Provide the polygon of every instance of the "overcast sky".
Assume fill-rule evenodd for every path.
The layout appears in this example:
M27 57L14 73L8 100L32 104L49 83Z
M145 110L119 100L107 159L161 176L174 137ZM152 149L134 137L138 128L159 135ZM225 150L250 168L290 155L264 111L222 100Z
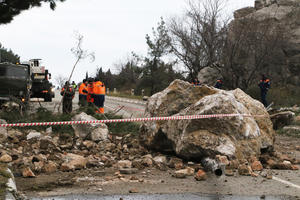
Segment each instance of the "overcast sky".
M167 19L175 15L182 15L186 7L186 0L112 0L108 1L100 0L68 0L63 3L58 3L57 7L55 11L51 11L48 4L38 8L34 8L23 12L19 15L9 24L0 26L0 43L7 48L11 49L20 56L22 61L34 58L39 58L43 59L43 63L49 70L52 74L53 79L59 75L68 76L76 60L70 49L76 45L75 31L84 36L83 43L83 48L95 53L95 61L91 64L88 59L79 63L74 73L72 80L79 82L85 77L86 70L90 74L94 74L98 66L102 66L106 72L109 67L114 72L113 65L125 59L133 51L141 55L146 55L147 49L145 38L145 34L151 34L152 27L156 27L161 18ZM228 0L226 8L232 13L235 10L244 7L254 5L254 0Z

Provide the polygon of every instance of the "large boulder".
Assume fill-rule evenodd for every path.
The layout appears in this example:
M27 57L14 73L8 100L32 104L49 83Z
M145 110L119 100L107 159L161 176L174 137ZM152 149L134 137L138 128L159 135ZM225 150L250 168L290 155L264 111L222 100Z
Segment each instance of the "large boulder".
M198 81L199 79L201 83L209 85L215 85L217 79L221 78L220 75L220 71L215 67L206 67L201 70L200 71L198 74Z
M96 124L92 123L90 124L86 124L82 125L80 124L72 125L73 128L76 136L85 139L89 139L96 142L100 141L104 141L108 140L108 132L109 134L108 128L104 123ZM93 121L98 120L92 116L86 114L86 113L83 112L79 114L74 116L72 119L74 121Z
M149 117L166 116L194 115L217 114L244 114L253 115L249 117L240 116L191 120L161 121L152 121L144 122L141 127L142 134L140 134L141 143L149 148L160 151L170 151L175 152L178 156L189 159L200 159L217 155L225 155L231 158L243 159L260 155L262 149L269 150L273 148L274 136L274 132L270 118L264 106L258 101L253 99L241 90L226 91L217 89L204 85L201 87L194 87L187 82L180 80L176 80L171 83L169 87L149 98L146 109L146 113Z

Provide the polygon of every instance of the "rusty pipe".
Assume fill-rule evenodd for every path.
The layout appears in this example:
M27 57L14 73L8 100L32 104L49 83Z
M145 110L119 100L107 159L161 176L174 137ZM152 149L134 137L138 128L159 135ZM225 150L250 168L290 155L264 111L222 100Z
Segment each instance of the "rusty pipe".
M202 158L201 163L205 170L213 172L216 176L222 176L223 172L222 168L221 167L220 163L215 160L208 157L203 159Z

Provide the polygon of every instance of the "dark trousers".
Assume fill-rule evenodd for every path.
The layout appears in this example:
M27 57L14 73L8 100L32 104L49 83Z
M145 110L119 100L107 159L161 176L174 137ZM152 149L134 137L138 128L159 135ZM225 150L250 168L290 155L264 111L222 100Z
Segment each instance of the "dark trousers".
M63 113L68 114L72 112L72 99L70 99L64 98L63 101Z
M266 98L267 92L261 92L261 100L264 106L267 107L268 105Z
M84 106L88 105L87 104L87 95L84 95L80 94L79 97L79 105Z
M104 107L105 95L94 95L94 104L99 108Z

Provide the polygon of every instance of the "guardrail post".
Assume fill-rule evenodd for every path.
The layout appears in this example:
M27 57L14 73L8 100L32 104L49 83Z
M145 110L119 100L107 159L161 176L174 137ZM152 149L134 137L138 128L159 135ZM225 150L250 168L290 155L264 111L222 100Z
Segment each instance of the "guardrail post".
M109 92L109 88L108 87L106 93L109 94L110 90Z
M134 89L131 89L131 94L133 97L134 93Z
M116 94L117 93L117 89L115 88L114 87L114 92L112 93Z
M145 92L143 88L141 91L141 95L144 96L144 92Z

